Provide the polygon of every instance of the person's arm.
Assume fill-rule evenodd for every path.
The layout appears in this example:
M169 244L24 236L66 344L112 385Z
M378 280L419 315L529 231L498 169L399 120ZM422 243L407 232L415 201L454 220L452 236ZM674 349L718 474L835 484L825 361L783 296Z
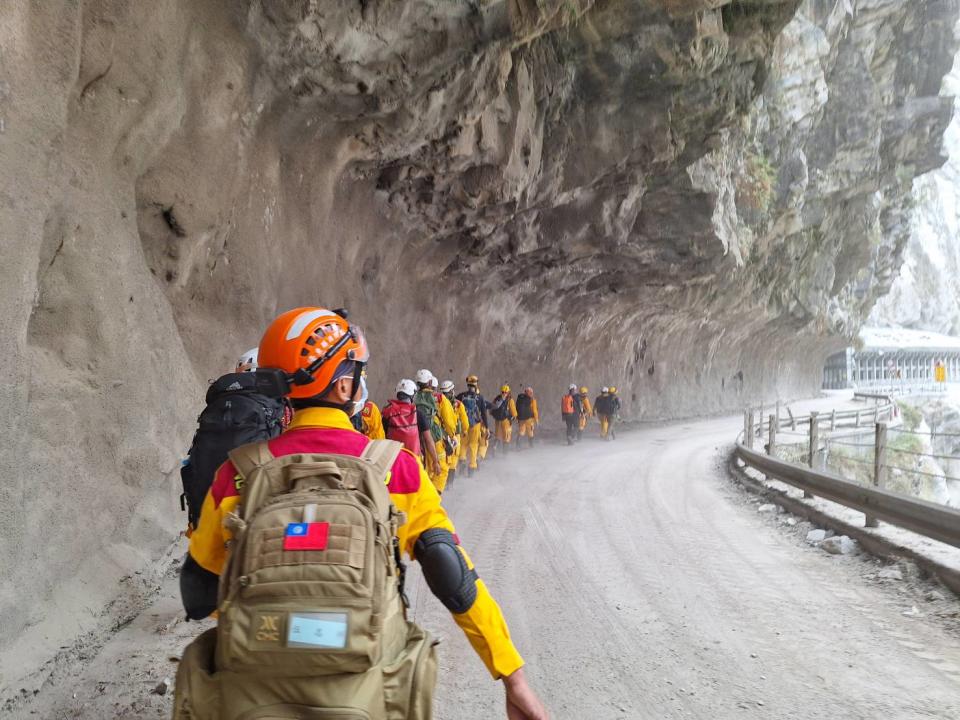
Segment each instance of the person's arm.
M440 462L436 447L430 430L421 431L420 437L421 439L421 447L425 448L425 455L428 461L431 471L435 474L440 473Z
M416 413L418 430L420 435L421 447L430 469L435 474L439 473L440 469L440 463L434 440L433 441L431 430L431 421L421 409L417 408Z
M441 401L439 405L439 414L441 422L441 427L447 436L454 437L457 433L457 418L452 404L446 396L441 396Z
M509 417L508 419L512 421L517 419L517 413L515 399L511 396L508 401L508 411Z
M390 495L397 508L406 514L407 522L399 529L398 536L403 552L419 562L430 590L447 608L494 679L504 679L508 720L547 720L548 716L542 704L527 682L523 668L524 662L514 646L501 610L476 572L471 560L460 544L453 525L442 506L439 495L420 465L416 464L420 479L418 490L414 493Z
M539 415L538 404L536 399L531 399L531 409L533 414L533 418L536 425L539 425L540 421Z
M424 472L417 493L401 497L407 500L402 508L397 501L398 508L407 513L407 523L400 529L399 536L403 551L422 565L431 590L447 607L492 676L496 679L513 673L523 665L523 661L513 644L501 611L482 581L474 575L476 571L469 557L460 544L454 527L442 506L440 496ZM447 536L456 552L453 557L456 562L447 569L455 573L462 572L462 577L455 578L452 591L441 587L443 578L436 577L430 555L436 552L422 542L426 532L435 533L439 537ZM442 549L451 552L451 546Z
M239 499L234 480L236 472L231 463L227 462L217 470L213 483L204 500L197 527L191 535L188 554L180 573L180 587L183 604L188 620L204 619L217 609L218 580L226 562L226 544L232 538L223 525L224 515L236 509Z

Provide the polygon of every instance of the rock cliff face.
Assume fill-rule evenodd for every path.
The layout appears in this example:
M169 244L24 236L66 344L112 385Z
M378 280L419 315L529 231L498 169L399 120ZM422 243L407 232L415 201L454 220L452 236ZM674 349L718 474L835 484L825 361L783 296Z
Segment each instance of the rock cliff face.
M944 136L943 152L949 159L942 168L916 179L913 186L914 209L910 237L904 256L904 262L889 294L878 302L871 316L871 323L883 327L902 327L927 330L953 335L960 335L960 189L960 117L955 106L954 117ZM960 88L960 66L955 59L954 69L945 79L942 94L955 99Z
M120 577L161 554L181 521L176 508L177 470L205 381L227 368L277 311L301 304L347 305L372 339L375 398L421 365L455 377L478 371L489 387L502 381L535 383L546 409L568 381L619 385L631 415L653 418L716 411L817 386L820 359L851 333L892 279L907 238L910 180L936 166L951 103L937 94L955 51L956 0L605 0L514 0L494 2L274 0L41 3L13 0L0 23L0 149L5 255L1 330L9 356L3 393L4 464L12 481L0 485L2 687L10 688L16 668L93 624Z

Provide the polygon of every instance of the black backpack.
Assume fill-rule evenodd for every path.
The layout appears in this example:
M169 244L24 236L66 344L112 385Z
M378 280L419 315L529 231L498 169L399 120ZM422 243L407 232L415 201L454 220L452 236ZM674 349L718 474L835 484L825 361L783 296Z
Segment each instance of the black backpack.
M493 400L491 412L495 420L500 421L510 419L509 399L499 396Z
M479 397L476 393L470 392L466 392L456 396L463 404L468 418L469 426L472 427L483 421Z
M198 428L193 438L188 458L181 467L183 490L181 497L181 509L187 511L189 524L196 529L204 499L213 481L215 472L227 459L228 452L244 444L271 439L282 432L286 403L282 398L267 396L257 390L257 378L254 372L225 374L211 384L206 394L206 406L198 418Z
M601 395L596 398L594 405L594 409L597 414L608 416L614 415L612 399L614 399L608 395Z
M517 418L520 420L527 420L533 418L532 405L531 398L524 393L519 395L516 400Z

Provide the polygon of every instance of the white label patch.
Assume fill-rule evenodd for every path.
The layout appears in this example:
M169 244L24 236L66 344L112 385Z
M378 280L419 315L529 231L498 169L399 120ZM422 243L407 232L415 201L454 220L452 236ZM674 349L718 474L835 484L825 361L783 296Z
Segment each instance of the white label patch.
M346 648L348 625L346 613L304 613L290 615L288 624L287 647L314 648Z

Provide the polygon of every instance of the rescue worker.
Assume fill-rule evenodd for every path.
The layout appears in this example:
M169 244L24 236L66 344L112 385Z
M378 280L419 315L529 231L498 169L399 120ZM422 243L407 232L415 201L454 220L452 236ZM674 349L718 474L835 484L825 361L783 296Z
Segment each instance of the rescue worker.
M604 440L610 440L609 434L611 430L611 423L613 414L613 403L609 387L603 387L600 395L595 399L594 406L595 412L600 424L601 438Z
M362 411L351 417L351 421L355 429L371 439L385 439L384 431L382 425L382 420L381 413L377 405L369 399L366 384L366 377L364 372L363 379Z
M389 401L382 414L383 426L386 438L403 443L406 449L419 458L426 457L425 466L430 467L439 467L439 460L430 430L431 422L413 402L413 398L417 390L414 380L402 379L396 387L396 399Z
M440 388L443 395L453 408L456 419L457 459L456 467L459 467L461 461L466 461L467 455L467 437L469 425L469 421L463 403L454 395L455 385L452 380L446 380L441 384Z
M529 446L533 447L534 443L535 429L539 424L539 414L538 405L532 387L528 387L516 398L516 405L519 434L520 438L527 437L529 442Z
M610 386L610 392L612 407L610 429L611 440L616 438L614 426L616 422L620 420L621 401L617 393L617 388L614 386Z
M582 434L587 425L589 418L592 417L593 412L589 397L588 399L589 390L585 385L579 389L580 399L580 414L578 424L578 432L577 434L578 440L582 438Z
M512 439L512 424L517 416L516 404L511 394L511 388L505 384L501 388L500 394L492 401L490 412L496 422L496 439L505 452L509 449Z
M578 438L578 428L581 411L580 394L579 396L576 384L571 384L568 389L568 393L563 396L561 403L561 410L562 418L566 426L566 435L567 445L573 445Z
M438 410L437 416L442 432L441 442L445 452L448 471L445 485L449 485L454 480L459 459L459 439L457 414L450 400L439 391L437 378L433 376L431 383Z
M424 414L429 420L432 439L438 461L437 467L430 473L430 478L440 494L445 490L449 469L447 463L446 452L443 441L443 433L437 401L433 391L432 385L434 377L430 370L426 369L417 370L415 377L417 390L414 396L414 403Z
M483 418L483 428L478 449L480 463L486 458L490 447L491 438L493 434L489 425L490 403L480 394L482 400L481 407L481 411ZM467 377L468 387L472 377L473 383L479 394L479 387L477 375L473 375Z
M361 432L369 438L373 440L380 439L385 439L385 434L382 422L382 414L378 406L372 400L368 400L359 414L362 426Z
M258 348L255 347L245 352L238 360L235 370L235 372L254 372L258 367Z
M427 584L446 606L493 677L504 681L508 718L519 720L546 720L548 716L542 704L525 679L523 661L512 642L501 611L462 548L433 484L413 453L401 452L393 464L388 483L391 500L405 521L396 536L400 551L420 562ZM323 308L305 307L283 313L267 328L260 345L261 366L284 372L296 414L290 428L268 443L273 457L309 453L361 456L370 441L352 428L349 417L357 410L361 392L361 373L370 355L362 332L344 318ZM220 467L204 502L198 527L190 539L189 553L181 572L181 593L189 619L204 619L217 609L218 576L224 569L233 534L225 521L237 513L242 491L241 477L230 460ZM329 348L322 355L316 348Z
M456 397L463 403L468 422L467 438L464 449L467 453L468 463L468 476L472 475L478 468L479 462L486 454L486 439L489 435L487 411L487 402L479 392L478 379L476 375L470 375L466 378L467 390Z

